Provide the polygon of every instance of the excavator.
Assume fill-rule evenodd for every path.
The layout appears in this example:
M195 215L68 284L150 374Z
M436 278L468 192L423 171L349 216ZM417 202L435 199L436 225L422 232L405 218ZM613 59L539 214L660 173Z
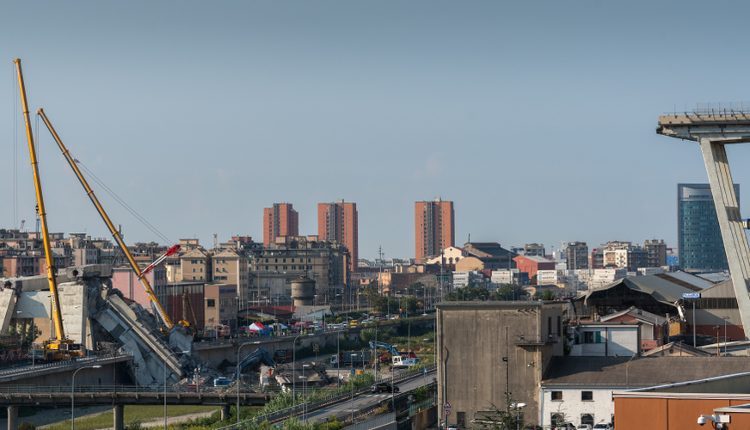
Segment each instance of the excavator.
M58 287L56 279L56 269L50 243L44 201L36 151L29 115L28 104L20 59L14 59L15 64L22 106L29 152L34 181L38 214L41 226L41 233L47 268L47 277L49 286L51 303L51 314L54 326L54 336L43 343L43 358L47 361L53 361L68 360L85 355L85 351L81 345L66 337L63 324Z
M79 168L77 163L53 126L43 109L39 108L37 112L52 136L67 162L71 168L117 244L125 256L128 263L143 287L157 314L162 321L165 334L169 335L171 340L173 335L179 334L183 338L179 343L184 346L190 343L187 338L193 335L190 324L187 320L180 321L177 325L173 322L160 302L145 275L165 259L179 251L180 245L175 245L169 248L166 253L161 256L142 271L124 241L121 234L115 226Z

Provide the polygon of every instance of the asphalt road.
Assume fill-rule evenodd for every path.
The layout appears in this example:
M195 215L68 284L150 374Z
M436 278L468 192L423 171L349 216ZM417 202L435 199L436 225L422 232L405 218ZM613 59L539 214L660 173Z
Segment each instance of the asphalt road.
M308 413L305 419L309 422L314 423L326 422L329 418L335 417L342 418L350 415L360 410L365 409L391 397L391 393L384 393L380 394L364 394L354 397L353 402L351 399ZM413 390L421 386L426 385L432 382L436 372L432 371L423 376L398 384L396 384L401 393ZM300 415L298 418L303 419Z

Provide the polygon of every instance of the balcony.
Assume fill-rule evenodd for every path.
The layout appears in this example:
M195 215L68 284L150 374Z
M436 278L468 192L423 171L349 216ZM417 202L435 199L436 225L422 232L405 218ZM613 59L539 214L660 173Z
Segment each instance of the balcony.
M558 335L551 334L546 337L528 336L517 336L514 343L517 346L542 346L556 343L560 340Z

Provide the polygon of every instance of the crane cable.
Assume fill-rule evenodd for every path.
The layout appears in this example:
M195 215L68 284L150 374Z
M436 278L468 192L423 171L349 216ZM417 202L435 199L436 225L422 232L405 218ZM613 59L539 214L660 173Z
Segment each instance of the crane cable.
M88 176L110 195L119 204L147 228L167 244L173 243L169 238L160 231L144 217L128 204L99 178L85 165L79 160L74 158L74 162L86 172Z

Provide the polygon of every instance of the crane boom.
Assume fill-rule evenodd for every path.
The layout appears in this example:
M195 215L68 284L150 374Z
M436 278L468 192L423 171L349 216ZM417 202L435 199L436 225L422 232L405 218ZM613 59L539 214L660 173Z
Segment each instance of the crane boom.
M25 84L24 82L20 58L16 58L14 61L16 69L26 131L30 159L33 173L38 213L41 225L41 232L47 268L47 277L49 286L51 302L51 312L55 330L55 337L58 343L66 340L65 332L63 327L59 296L55 275L56 269L54 265L54 257L52 253L49 238L46 215L41 182L39 174L38 163L29 115Z
M132 254L101 204L71 155L69 150L64 144L41 107L37 112L50 132L66 160L74 172L77 178L85 190L89 198L120 248L125 255L128 262L131 268L135 273L145 290L150 300L154 305L165 326L171 330L174 326L174 324L159 301L152 287L142 272L135 260Z

